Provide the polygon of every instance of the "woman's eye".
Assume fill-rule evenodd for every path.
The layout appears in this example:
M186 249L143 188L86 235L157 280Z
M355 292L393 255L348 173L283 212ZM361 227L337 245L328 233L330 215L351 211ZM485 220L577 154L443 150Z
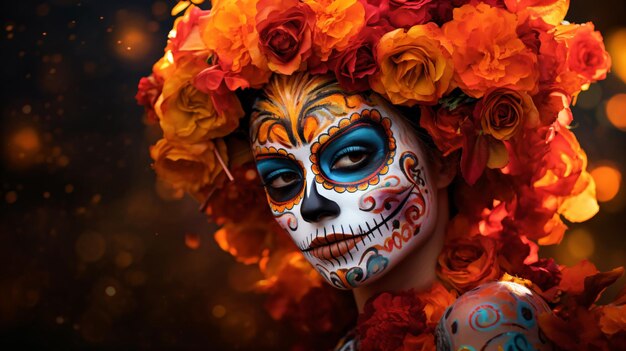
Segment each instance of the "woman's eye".
M342 169L355 169L364 164L369 155L369 153L365 151L354 151L340 157L335 161L331 167L331 169L335 170Z
M268 185L273 188L279 189L282 188L290 186L298 182L299 182L299 175L295 173L291 172L286 172L288 173L283 173L279 175L270 181Z

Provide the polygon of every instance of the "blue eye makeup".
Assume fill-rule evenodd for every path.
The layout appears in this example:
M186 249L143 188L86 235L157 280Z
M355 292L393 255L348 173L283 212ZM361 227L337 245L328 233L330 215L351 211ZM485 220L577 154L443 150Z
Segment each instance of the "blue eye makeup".
M320 150L318 158L320 170L327 179L335 183L348 184L356 184L378 173L385 164L388 152L388 141L385 133L381 126L369 123L360 123L351 126L345 130L333 136L332 140L328 140Z
M300 193L303 185L303 176L302 171L296 162L290 159L282 157L260 157L256 162L258 171L269 195L275 202L286 202L292 199Z

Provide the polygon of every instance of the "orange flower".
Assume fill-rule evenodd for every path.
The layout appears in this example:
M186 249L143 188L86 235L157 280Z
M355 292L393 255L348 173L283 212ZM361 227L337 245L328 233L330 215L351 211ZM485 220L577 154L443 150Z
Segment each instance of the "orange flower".
M258 47L259 36L256 30L255 17L257 13L257 0L213 0L210 15L206 17L202 31L202 37L207 47L217 55L219 65L225 70L239 73L245 67L253 65L261 71L267 71L267 65Z
M457 109L450 110L443 106L434 111L432 107L422 105L420 108L421 112L420 119L420 126L425 129L432 138L440 151L446 156L462 147L464 137L462 133L463 125L472 124L471 118L474 105L463 105L456 108Z
M223 170L217 158L216 154L217 152L226 163L228 160L225 143L219 139L191 145L184 147L173 144L165 139L160 139L150 150L150 154L154 161L153 167L160 178L171 184L174 189L181 190L191 193L198 192L202 187L214 183Z
M471 289L485 282L497 279L500 274L496 253L497 243L494 239L477 234L471 235L469 222L464 217L456 216L448 226L448 232L446 235L446 243L438 259L437 272L441 280L462 293Z
M316 19L316 25L314 31L314 43L322 61L327 61L333 49L340 50L348 46L351 40L361 29L365 23L365 10L362 4L357 0L304 0L304 3L310 6L315 13Z
M321 286L321 277L317 271L310 265L299 251L294 251L284 250L272 254L266 264L261 267L266 278L257 283L257 289L262 292L269 293L268 311L274 319L280 319L286 311L285 308L292 302L299 302L312 288Z
M598 31L594 31L594 24L590 22L582 25L571 24L558 26L556 29L556 39L565 43L569 50L567 61L568 68L590 83L605 79L611 65L611 60L609 55L605 48L602 36Z
M562 270L562 278L558 288L570 294L581 294L585 288L585 279L598 273L599 271L594 264L584 259L574 266L570 267L564 267Z
M214 99L212 95L198 90L193 83L194 76L207 66L197 60L187 60L177 64L174 73L165 81L162 94L155 107L165 138L173 142L192 144L227 135L238 126L238 121L244 114L238 99L228 99L231 103L226 110L218 111L213 103ZM227 100L224 96L220 100ZM226 92L231 95L234 93Z
M407 31L400 28L386 34L380 40L377 51L377 58L381 71L371 79L372 89L386 96L394 104L410 106L420 103L435 104L447 92L451 90L451 82L454 72L449 52L444 46L440 29L433 23L418 25L412 27Z
M446 37L451 41L453 48L452 56L455 69L455 79L461 89L469 95L477 98L482 97L489 88L510 86L514 90L529 92L535 90L538 77L537 62L537 57L519 38L516 31L517 25L517 16L504 9L491 7L483 2L475 6L468 5L455 9L453 15L453 20L444 24L443 31Z
M504 141L509 139L517 134L518 130L523 126L531 128L537 125L539 117L538 111L534 104L532 99L528 94L505 88L500 88L487 91L483 99L480 100L477 106L479 112L481 124L483 132L492 136L496 139Z
M456 298L453 294L446 289L443 285L436 281L431 288L427 291L419 294L420 299L425 303L424 308L424 312L426 316L426 321L428 326L434 329L445 312L446 308L453 304Z
M257 264L261 259L269 254L269 246L271 239L275 234L275 227L267 219L263 220L262 219L252 220L249 217L248 220L235 223L228 223L215 232L214 237L221 249L229 253L239 262L246 264Z
M613 335L620 332L626 331L626 305L608 305L601 308L601 313L599 323L602 332L608 335Z

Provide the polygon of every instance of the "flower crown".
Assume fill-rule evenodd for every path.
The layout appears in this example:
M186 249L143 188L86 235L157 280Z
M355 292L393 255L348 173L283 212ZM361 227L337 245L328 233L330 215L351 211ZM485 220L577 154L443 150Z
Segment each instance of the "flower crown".
M147 120L159 123L164 136L150 149L157 175L177 197L187 192L203 203L202 209L222 228L215 233L219 245L243 263L257 264L264 276L254 287L270 294L272 301L300 301L321 282L287 238L280 233L266 205L258 202L265 196L250 157L246 135L236 132L245 113L241 102L242 92L262 88L274 74L289 75L300 73L331 75L349 92L375 91L393 104L420 109L419 125L427 131L443 155L460 154L460 174L455 185L453 206L458 210L448 228L447 243L439 259L438 274L447 287L460 293L507 273L531 280L544 292L559 288L563 269L551 259L538 259L536 246L560 243L566 228L563 218L571 222L586 221L598 211L593 180L586 170L587 158L570 128L573 119L570 109L578 94L592 83L605 78L611 63L601 36L590 22L582 25L563 22L570 0L214 0L210 10L202 10L187 1L180 1L174 11L189 7L175 20L163 57L153 65L152 75L141 79L136 99L147 111ZM473 248L481 260L465 258L465 267L454 264L460 246ZM269 309L275 318L282 318L286 309Z

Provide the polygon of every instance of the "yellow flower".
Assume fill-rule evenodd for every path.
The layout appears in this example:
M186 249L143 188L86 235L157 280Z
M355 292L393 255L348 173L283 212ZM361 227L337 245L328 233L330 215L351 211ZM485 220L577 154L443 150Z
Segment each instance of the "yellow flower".
M448 50L442 45L440 29L434 23L412 26L407 32L400 28L386 34L381 39L378 46L378 60L380 71L371 81L371 85L374 90L386 96L394 104L411 106L418 103L427 104L435 104L447 92L452 88L450 84L454 73L452 61Z
M166 139L179 143L193 144L229 134L237 127L238 121L244 114L243 110L240 105L238 99L231 99L234 103L230 104L228 108L222 111L217 110L210 95L200 91L193 85L193 80L197 73L207 66L202 61L196 60L188 60L178 63L174 73L165 81L162 95L157 102L155 108Z
M187 146L181 146L173 144L165 139L161 139L155 145L150 148L150 154L154 161L153 167L160 178L170 184L177 190L182 190L192 194L197 192L206 186L214 184L222 172L223 169L217 156L219 154L223 162L227 163L228 159L225 143L220 139Z

